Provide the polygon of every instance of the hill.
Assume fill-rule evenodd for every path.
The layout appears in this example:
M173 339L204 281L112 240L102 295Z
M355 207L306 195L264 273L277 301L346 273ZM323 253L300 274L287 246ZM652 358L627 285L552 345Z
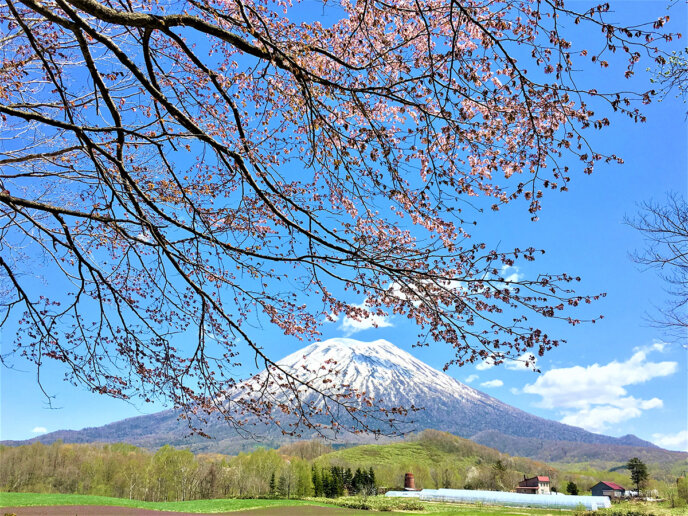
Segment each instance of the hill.
M625 470L610 471L605 467L595 469L589 463L580 465L551 463L507 454L448 433L431 430L427 430L408 437L402 442L387 444L361 445L324 454L315 461L319 464L347 467L374 468L380 485L388 487L403 486L404 472L414 473L417 487L426 488L453 487L479 489L512 489L523 476L546 475L551 478L552 486L564 492L568 481L576 482L585 491L600 480L615 481L622 484L629 483L629 472ZM669 479L668 464L661 465L653 464L650 468L651 477L661 481L675 481L675 477Z

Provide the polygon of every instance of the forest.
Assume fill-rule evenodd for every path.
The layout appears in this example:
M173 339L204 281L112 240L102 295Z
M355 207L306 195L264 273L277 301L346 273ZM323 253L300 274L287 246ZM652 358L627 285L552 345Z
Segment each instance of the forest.
M128 444L65 444L58 442L46 446L39 443L14 448L4 447L0 450L0 489L4 491L47 492L100 495L159 502L231 497L250 498L282 495L292 497L313 496L312 467L308 460L295 457L285 458L275 450L258 449L253 452L231 457L216 455L194 455L191 451L164 446L154 453ZM326 472L320 472L320 478L329 478Z
M221 498L294 498L323 497L334 498L345 495L369 496L383 490L401 488L406 471L414 473L418 488L461 488L511 491L523 475L546 474L551 478L553 489L565 492L569 483L573 481L584 495L598 480L612 480L624 485L629 483L629 476L619 467L608 470L565 471L527 458L513 457L443 432L427 430L401 442L379 445L365 445L337 450L318 441L299 441L274 449L258 448L251 452L230 456L218 454L197 454L168 446L152 451L126 444L65 444L59 441L50 445L38 443L15 447L0 446L0 491L97 495L158 502ZM663 494L675 496L676 484L659 481L651 470L649 489L657 489Z
M51 492L108 496L159 502L233 497L240 498L270 497L281 498L301 498L313 496L333 498L349 494L375 495L375 473L372 467L363 469L331 465L312 464L308 457L313 455L313 450L332 451L329 447L316 442L298 443L279 450L259 448L250 453L242 453L234 457L218 455L195 455L187 450L179 450L167 445L154 452L126 444L65 444L59 441L47 446L40 443L17 447L0 447L0 490L10 492Z

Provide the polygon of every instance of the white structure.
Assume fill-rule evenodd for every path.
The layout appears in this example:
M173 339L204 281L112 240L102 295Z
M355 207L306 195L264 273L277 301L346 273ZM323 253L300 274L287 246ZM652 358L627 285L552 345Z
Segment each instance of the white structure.
M389 497L397 497L418 498L422 501L465 503L482 503L503 506L526 507L537 507L557 509L575 509L583 507L588 510L595 510L612 507L608 496L568 496L549 494L526 494L496 491L444 489L425 489L421 491L390 491L385 494Z

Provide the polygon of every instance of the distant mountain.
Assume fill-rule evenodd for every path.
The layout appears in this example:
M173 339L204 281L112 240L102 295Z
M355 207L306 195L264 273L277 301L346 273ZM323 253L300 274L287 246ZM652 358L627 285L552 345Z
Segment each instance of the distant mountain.
M537 443L561 442L611 446L629 446L659 450L652 444L633 436L618 438L592 433L582 429L538 417L513 407L466 385L424 363L405 351L384 340L365 342L349 339L330 339L304 348L279 361L280 366L295 371L303 371L303 366L312 371L316 371L329 360L337 361L338 381L385 402L387 406L425 407L413 416L416 422L411 429L420 430L427 428L446 431L504 451L507 442L523 456L540 453ZM186 437L187 430L184 424L178 421L174 411L165 411L156 414L134 417L100 427L52 432L30 440L4 444L18 444L36 441L47 443L60 439L66 442L123 441L151 448L167 444L190 447L193 451L214 451L230 453L255 446L256 442L243 440L232 428L219 423L211 424L206 430L214 439L209 440L198 437ZM285 438L268 430L262 443L266 445L278 445ZM365 442L367 438L342 436L345 442Z
M617 444L606 444L582 442L571 442L506 435L494 430L486 430L470 437L475 442L511 455L526 457L546 462L573 463L587 462L591 463L610 462L625 462L632 457L637 457L645 462L659 464L672 464L682 461L688 461L688 453L665 450L656 446L647 446L647 442L640 439L633 435L629 435L618 438Z

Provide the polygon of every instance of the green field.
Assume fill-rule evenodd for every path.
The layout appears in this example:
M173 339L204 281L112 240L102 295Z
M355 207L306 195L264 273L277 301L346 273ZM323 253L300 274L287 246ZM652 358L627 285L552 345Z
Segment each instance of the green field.
M8 507L88 505L131 507L151 510L198 513L217 513L237 511L258 508L265 508L283 506L313 505L313 502L297 500L238 499L226 499L198 500L178 502L152 502L100 496L69 494L5 493L0 493L0 506Z
M469 515L474 514L482 516L516 516L570 514L592 514L560 510L488 506L479 504L473 505L444 504L421 502L410 500L379 497L344 497L337 499L276 500L262 499L219 499L178 502L149 502L100 496L64 494L12 493L2 492L0 496L0 507L61 506L79 506L87 505L128 507L171 512L206 513L220 513L242 511L261 508L292 507L311 505L326 507L353 507L364 502L370 510L351 510L351 516L359 516L378 511L393 512L396 516L427 514L434 516ZM687 508L677 508L671 509L664 505L644 503L624 503L615 506L611 509L595 512L596 516L615 516L636 515L675 516L688 514ZM410 511L410 505L416 505L416 510Z
M336 500L326 499L291 500L241 499L221 499L180 502L148 502L99 496L51 494L17 493L0 493L0 506L9 507L86 505L133 507L152 510L200 513L218 513L240 511L261 508L313 505L332 507L354 507L360 503L368 504L370 510L351 510L351 516L370 514L371 510L392 511L397 515L430 514L434 516L441 516L477 514L483 516L503 516L546 515L560 512L550 510L523 508L514 508L473 505L454 505L429 503L380 497L370 497L366 499L358 497L344 497ZM419 505L418 510L409 511L409 504Z
M221 499L178 502L148 502L133 500L98 496L62 494L8 493L0 493L0 506L7 507L88 505L134 507L151 510L198 513L218 513L240 511L261 508L312 505L332 507L348 507L363 502L370 506L371 510L351 510L351 516L370 514L372 510L393 511L395 515L431 514L435 516L447 516L465 514L477 514L483 516L516 516L553 514L552 510L527 509L470 505L457 505L421 503L418 511L409 512L407 504L418 504L419 502L400 499L392 499L381 497L371 497L364 499L357 497L344 497L336 500L326 499L291 500L241 499Z

